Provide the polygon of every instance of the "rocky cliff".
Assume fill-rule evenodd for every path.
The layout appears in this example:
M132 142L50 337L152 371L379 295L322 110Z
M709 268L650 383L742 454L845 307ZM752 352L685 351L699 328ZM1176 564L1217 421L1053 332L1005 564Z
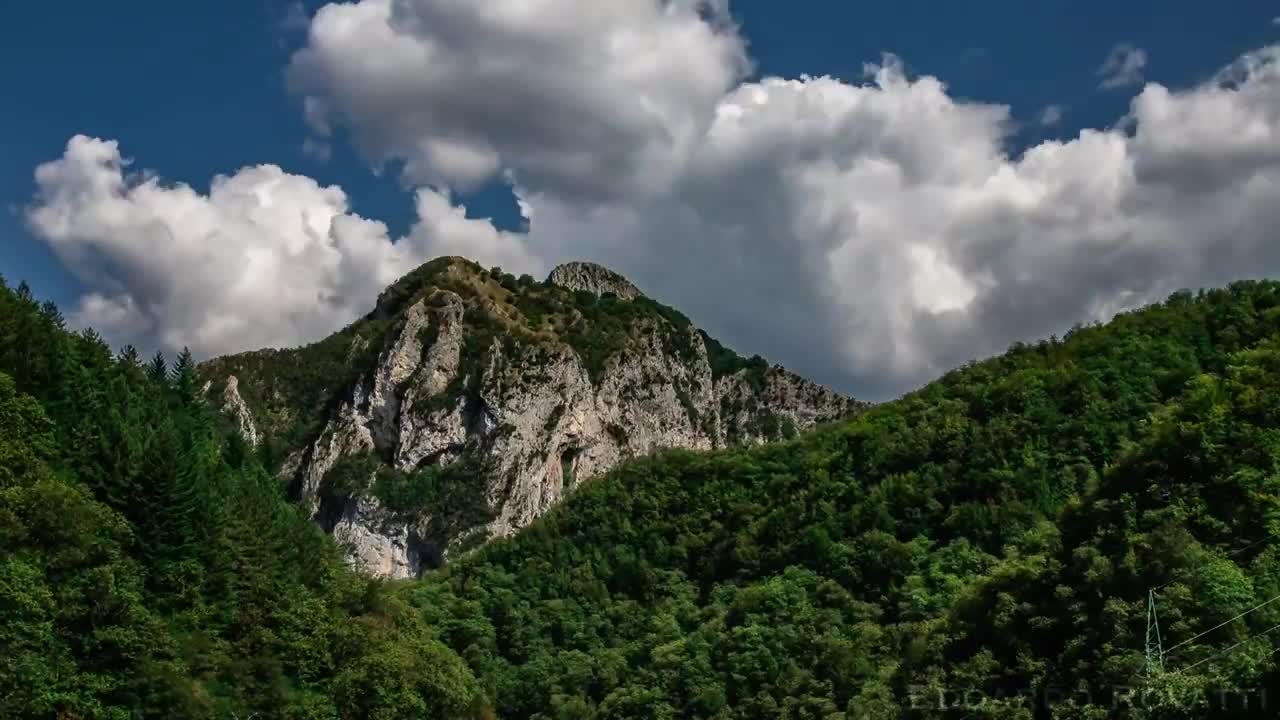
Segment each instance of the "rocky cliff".
M626 459L664 448L706 449L784 438L810 426L857 412L863 405L756 358L744 360L692 326L683 315L648 298L622 276L594 264L572 263L556 268L545 283L487 270L459 258L441 258L413 272L384 292L371 315L320 343L296 350L262 351L217 359L202 366L210 398L220 403L236 428L270 460L317 522L348 548L353 563L374 574L407 578L489 538L511 534L547 510L575 485Z

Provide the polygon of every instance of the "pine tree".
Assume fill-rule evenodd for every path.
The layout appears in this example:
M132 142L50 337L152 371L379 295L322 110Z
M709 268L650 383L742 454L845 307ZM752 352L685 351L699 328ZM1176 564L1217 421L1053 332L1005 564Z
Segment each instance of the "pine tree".
M148 365L147 370L147 374L150 380L159 385L163 385L167 384L169 373L166 360L162 351L157 351Z
M197 379L195 371L195 363L189 348L184 346L179 354L171 371L170 376L179 398L182 403L188 405L194 400L196 393L196 387Z
M45 301L41 307L41 315L46 322L52 329L61 331L66 329L65 319L57 305L50 301Z
M118 360L125 365L136 368L141 366L140 358L136 348L132 344L127 344L121 350L118 356Z

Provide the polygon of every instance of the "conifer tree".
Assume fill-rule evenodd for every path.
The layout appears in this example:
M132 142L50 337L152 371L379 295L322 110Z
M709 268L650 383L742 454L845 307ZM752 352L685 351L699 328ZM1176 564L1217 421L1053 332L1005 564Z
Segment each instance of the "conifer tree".
M131 344L126 344L121 350L118 356L118 360L123 364L129 367L141 367L141 361L137 349Z
M162 351L157 351L152 358L147 367L147 373L150 380L159 385L163 385L168 382L169 372L166 360Z
M188 405L195 399L197 379L195 373L195 363L189 348L184 346L178 356L170 373L171 380L177 392L177 396L182 403Z

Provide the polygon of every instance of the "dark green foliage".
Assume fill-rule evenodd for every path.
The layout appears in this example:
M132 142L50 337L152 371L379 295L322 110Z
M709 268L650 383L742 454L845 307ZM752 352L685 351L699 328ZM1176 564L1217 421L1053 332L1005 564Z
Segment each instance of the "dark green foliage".
M402 516L413 517L427 515L443 529L454 531L472 527L487 522L491 516L485 497L488 476L493 469L482 459L470 453L447 465L429 465L408 473L384 465L377 472L372 491L385 507Z
M396 718L485 716L486 703L471 672L400 599L391 586L357 577L346 568L331 540L286 501L277 480L269 476L237 436L222 436L221 423L199 395L190 354L180 353L171 370L160 356L145 368L128 347L116 358L93 332L67 333L56 310L0 283L0 717L7 718Z
M699 331L707 350L709 361L714 379L735 374L746 369L746 380L758 393L763 387L765 373L769 368L767 361L759 355L754 355L749 359L744 358L703 332Z
M148 377L153 383L160 384L167 382L169 376L169 372L166 360L162 352L157 351L148 365L147 370Z
M584 487L515 538L489 545L422 582L414 599L442 639L465 657L507 717L992 718L1243 717L1238 705L1180 703L1188 690L1246 689L1273 688L1279 677L1275 638L1246 639L1280 623L1280 604L1231 619L1280 592L1280 284L1240 283L1227 290L1177 295L1161 305L1121 316L1105 327L1076 328L1065 339L1015 346L1005 356L959 369L925 388L846 423L784 443L708 454L672 452L627 465ZM1151 680L1164 693L1145 710L1112 708L1115 687L1140 685L1147 589L1165 584L1159 594L1166 647L1211 631L1168 656L1167 670L1190 669ZM964 693L989 700L981 710L940 712L937 702ZM1047 693L1073 699L1054 706L993 701ZM1240 648L1201 666L1190 666L1242 640Z
M264 464L274 470L287 453L313 439L322 426L327 412L340 400L340 393L373 367L391 321L386 320L369 320L349 327L319 342L303 348L284 350L264 350L216 359L200 366L200 374L207 379L224 381L229 374L240 378L239 391L265 438L261 453Z
M195 717L394 718L484 716L491 697L500 717L529 718L1215 718L1262 717L1257 689L1275 690L1280 673L1273 630L1280 618L1280 533L1280 284L1254 281L1200 294L1178 293L1162 304L956 370L915 393L845 423L783 443L714 453L668 452L625 466L589 484L513 539L492 543L418 583L395 587L355 577L343 567L331 542L282 499L279 485L191 390L190 359L144 366L126 349L116 358L94 333L68 334L57 309L0 286L0 717L155 718ZM485 522L484 467L468 459L404 474L380 466L372 455L345 459L323 481L337 493L369 487L394 514L421 515L452 533ZM463 352L468 379L484 368L493 343L524 343L543 325L581 334L589 322L610 329L615 314L687 330L650 307L513 281L527 326L513 328L474 308L508 278L499 269L492 284L470 289L467 322L480 328ZM315 357L376 353L397 309L442 281L443 264L393 285L375 313ZM302 402L329 403L317 369L283 367L306 356L262 356L271 381L252 400L303 423ZM1168 657L1144 709L1129 707L1114 689L1142 685L1147 589L1156 587ZM762 381L767 369L704 340L720 375L746 370ZM582 346L598 367L628 342L614 331L600 346ZM942 711L938 701L968 696L986 703ZM1053 706L1003 701L1048 695L1064 698ZM1218 692L1252 691L1252 711Z
M694 356L692 326L687 317L673 309L642 296L629 300L623 300L610 293L601 296L585 291L572 291L556 286L545 285L534 287L523 287L512 301L525 318L529 328L536 331L549 322L556 328L562 340L579 354L593 382L599 381L609 359L629 348L637 336L656 326L672 351L680 358L690 361Z
M322 480L321 491L325 496L342 501L357 497L365 492L371 487L375 473L382 465L382 459L374 452L363 453L343 456L331 467Z
M426 290L440 284L446 271L452 266L459 265L468 268L473 272L479 272L479 266L462 258L447 256L434 259L420 266L403 277L379 295L375 311L368 318L387 318L397 316Z

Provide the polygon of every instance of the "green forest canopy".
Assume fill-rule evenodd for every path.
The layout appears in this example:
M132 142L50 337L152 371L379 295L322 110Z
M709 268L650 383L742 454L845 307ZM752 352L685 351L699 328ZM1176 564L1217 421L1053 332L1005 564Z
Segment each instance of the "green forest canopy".
M495 542L419 581L385 584L353 576L329 541L290 507L257 458L198 398L190 358L145 364L128 348L114 357L92 332L69 334L53 306L39 306L25 289L0 288L0 701L0 717L193 717L390 718L494 716L517 718L1140 718L1262 717L1260 690L1279 703L1277 654L1280 596L1280 482L1280 283L1243 281L1223 290L1176 294L1163 303L959 369L906 397L786 443L711 453L667 452L581 485L566 502L510 540ZM1154 588L1164 648L1163 669L1145 663L1148 591Z
M130 347L115 356L94 332L68 333L55 306L36 304L26 287L12 289L0 286L0 718L395 718L488 716L490 707L473 675L392 588L349 572L332 542L285 500L278 483L198 395L193 363L186 352L170 367L159 357L145 364Z

